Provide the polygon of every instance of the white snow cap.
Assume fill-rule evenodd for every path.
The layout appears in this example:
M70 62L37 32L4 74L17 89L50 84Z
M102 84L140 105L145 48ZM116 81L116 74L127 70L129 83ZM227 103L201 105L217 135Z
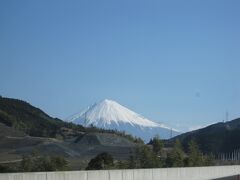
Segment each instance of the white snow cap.
M92 124L98 127L105 127L111 125L112 123L118 125L122 124L122 123L126 124L130 124L132 126L139 125L137 126L146 127L159 127L169 129L171 129L162 124L156 123L147 119L140 115L112 100L106 99L98 103L96 103L91 106L86 110L69 118L68 120L77 124L81 124L86 126L90 126Z

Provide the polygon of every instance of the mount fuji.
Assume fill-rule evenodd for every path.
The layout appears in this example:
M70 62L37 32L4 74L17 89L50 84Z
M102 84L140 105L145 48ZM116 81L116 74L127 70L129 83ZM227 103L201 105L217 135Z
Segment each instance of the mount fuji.
M167 139L180 134L180 132L174 129L168 127L162 124L157 123L145 118L129 109L112 100L104 99L106 100L94 104L82 112L74 115L67 119L68 122L72 122L78 124L88 127L92 125L99 128L107 129L111 129L121 131L125 131L125 132L134 136L142 138L147 143L153 136L159 135L161 139Z

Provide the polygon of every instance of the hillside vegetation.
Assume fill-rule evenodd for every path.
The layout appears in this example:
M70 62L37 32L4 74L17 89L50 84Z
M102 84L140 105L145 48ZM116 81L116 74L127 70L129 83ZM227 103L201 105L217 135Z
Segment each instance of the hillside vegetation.
M74 131L81 131L85 132L86 130L85 128L79 125L78 126L71 123L67 123L56 118L53 118L49 116L41 110L35 107L24 101L13 99L0 97L0 122L15 129L23 132L31 136L40 137L52 137L63 136L67 135L66 130L68 129Z
M185 133L176 137L169 141L174 141L175 139L179 139L183 145L185 149L186 149L188 142L192 139L194 139L199 145L201 150L205 153L212 153L216 154L220 153L231 152L235 150L240 148L240 139L239 141L240 133L240 118L234 120L226 122L222 122L211 125L205 128Z

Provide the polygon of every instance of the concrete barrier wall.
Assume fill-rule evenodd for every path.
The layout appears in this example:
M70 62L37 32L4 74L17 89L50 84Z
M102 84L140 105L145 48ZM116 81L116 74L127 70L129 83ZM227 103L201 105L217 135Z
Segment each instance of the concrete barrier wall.
M180 168L171 168L149 169L143 169L121 170L107 170L85 171L77 171L55 172L50 172L28 173L4 173L0 174L0 180L206 180L219 178L236 175L240 174L240 166L214 166L212 167L202 167Z

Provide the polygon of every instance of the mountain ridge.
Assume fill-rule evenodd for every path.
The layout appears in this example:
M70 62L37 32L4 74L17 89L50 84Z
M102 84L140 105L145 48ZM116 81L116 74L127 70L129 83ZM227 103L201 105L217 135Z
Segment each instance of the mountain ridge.
M213 124L210 125L206 127L189 132L184 133L169 140L173 142L177 139L179 139L182 143L186 150L187 149L188 143L191 139L194 139L199 145L201 150L205 153L215 153L213 154L222 153L228 153L240 148L240 143L239 139L240 135L240 118L238 118L233 120L225 122L220 122Z

